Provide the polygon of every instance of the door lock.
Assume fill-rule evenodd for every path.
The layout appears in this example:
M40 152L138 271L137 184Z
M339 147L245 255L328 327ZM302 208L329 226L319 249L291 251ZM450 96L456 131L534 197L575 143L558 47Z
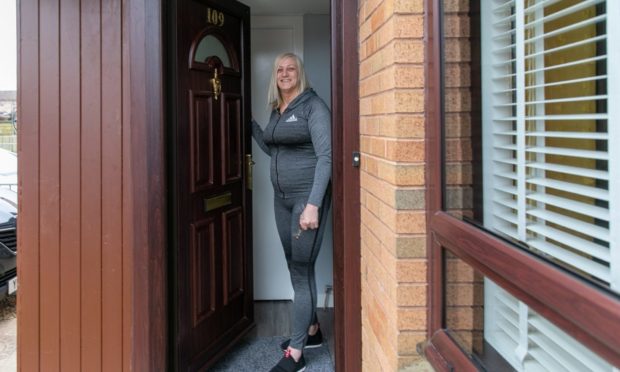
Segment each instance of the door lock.
M255 163L252 158L252 154L246 154L246 187L248 190L252 190L253 178L253 166Z

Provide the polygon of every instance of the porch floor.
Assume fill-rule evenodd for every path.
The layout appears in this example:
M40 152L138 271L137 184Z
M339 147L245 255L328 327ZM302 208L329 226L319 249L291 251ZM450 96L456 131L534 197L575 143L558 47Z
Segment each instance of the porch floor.
M252 330L218 362L210 370L221 372L253 370L269 370L281 357L281 353L276 346L290 335L290 314L292 307L292 301L255 301L255 321L256 327ZM334 372L333 308L326 309L316 309L324 339L324 343L320 348L308 349L307 353L308 371Z
M290 313L292 305L292 301L255 301L255 318L256 326L246 337L250 338L261 337L286 336L290 336ZM324 338L328 343L330 354L333 360L334 350L333 323L333 308L317 308L317 313Z

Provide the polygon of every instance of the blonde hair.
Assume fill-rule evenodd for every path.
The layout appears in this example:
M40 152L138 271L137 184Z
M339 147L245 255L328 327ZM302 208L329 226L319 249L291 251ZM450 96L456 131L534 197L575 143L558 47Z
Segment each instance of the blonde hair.
M274 62L271 78L268 91L268 103L273 108L280 106L283 102L277 83L277 73L278 67L283 59L290 58L297 64L298 76L297 92L299 94L306 90L310 85L307 79L303 65L303 63L297 55L291 52L286 52L277 56Z

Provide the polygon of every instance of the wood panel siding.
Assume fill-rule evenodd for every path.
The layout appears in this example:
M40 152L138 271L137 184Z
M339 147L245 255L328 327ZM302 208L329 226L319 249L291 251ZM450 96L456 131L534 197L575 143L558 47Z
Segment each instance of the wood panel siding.
M40 129L38 124L40 113L39 92L40 88L39 75L39 22L26 22L23 18L27 14L30 19L39 20L39 5L37 0L22 0L20 3L19 18L18 87L19 91L18 102L18 109L20 117L19 132L19 192L28 198L22 197L19 203L18 248L18 262L20 286L18 300L18 367L24 371L37 371L40 364L40 335L41 323L39 319L41 299L39 289L42 276L39 271L40 261L39 249L40 243L40 215L39 176L40 160L39 141ZM37 149L29 151L21 151L21 149ZM33 180L28 183L23 180Z
M19 126L19 227L18 366L20 371L100 371L163 370L165 363L165 298L164 241L163 154L161 42L160 1L149 2L148 9L145 0L22 0L19 4L18 92ZM151 357L152 344L156 344L160 355Z
M82 274L81 307L92 309L82 316L83 324L81 335L83 343L82 360L83 369L97 371L101 369L102 357L101 353L102 331L101 327L102 313L101 301L102 285L100 270L88 270L92 268L101 267L102 243L101 245L102 229L101 197L102 189L102 166L99 160L102 154L101 137L101 129L102 89L83 89L81 102L82 112L82 120L81 157L82 161L91 165L82 170L83 177L92 181L84 184L82 192L90 197L82 198L81 209L82 218L88 221L81 226L81 245L90 248L82 253L80 266ZM83 43L82 50L82 61L100 61L103 55L100 45L100 37L102 30L99 11L99 2L92 1L82 4L82 21L81 30ZM97 87L101 85L101 63L90 63L89 68L84 71L81 78L83 87Z

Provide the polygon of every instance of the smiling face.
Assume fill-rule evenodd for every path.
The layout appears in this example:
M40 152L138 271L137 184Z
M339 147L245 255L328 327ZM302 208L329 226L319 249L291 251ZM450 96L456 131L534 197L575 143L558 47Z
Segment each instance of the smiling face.
M281 60L277 68L277 85L281 93L291 93L296 92L299 82L299 74L298 67L295 60L289 57Z

